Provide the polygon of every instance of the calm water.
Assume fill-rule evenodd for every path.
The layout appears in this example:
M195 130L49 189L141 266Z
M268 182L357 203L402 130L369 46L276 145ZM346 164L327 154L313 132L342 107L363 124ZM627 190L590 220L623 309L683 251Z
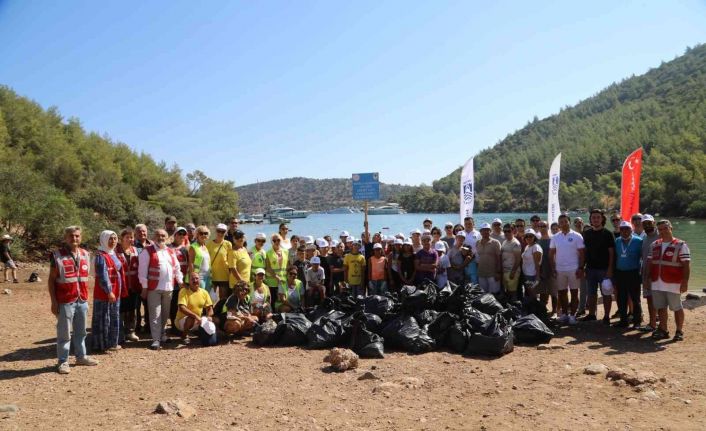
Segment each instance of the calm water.
M319 237L327 235L337 238L341 230L346 230L358 238L363 230L363 214L312 214L306 219L293 219L289 225L292 234ZM690 224L689 220L681 219L672 219L675 235L688 243L692 256L692 271L690 281L690 290L700 290L706 287L706 265L703 260L706 253L706 220L695 220L696 224ZM401 232L408 236L410 231L416 228L422 229L422 221L427 217L434 221L434 225L443 228L445 222L450 221L455 223L459 218L458 214L415 214L387 215L369 215L370 232L380 231L384 234L394 234ZM491 222L493 218L499 217L504 221L513 221L517 218L523 218L529 220L531 214L523 213L509 213L495 214L475 214L476 225L486 222ZM250 244L255 233L262 232L269 234L277 232L277 224L245 224L240 227L246 234ZM584 221L587 217L583 216Z

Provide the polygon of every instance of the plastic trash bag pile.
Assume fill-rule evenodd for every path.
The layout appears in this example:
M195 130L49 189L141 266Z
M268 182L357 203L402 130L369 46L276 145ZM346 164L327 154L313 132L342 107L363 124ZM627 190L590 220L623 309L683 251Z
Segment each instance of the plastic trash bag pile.
M328 298L319 306L298 312L275 314L271 320L255 328L252 341L258 345L303 346L313 349L328 349L334 347L348 347L363 358L383 358L385 348L417 354L444 349L466 355L500 356L512 351L515 343L535 344L548 342L554 335L546 324L547 315L545 306L535 300L511 303L484 292L476 285L457 286L451 283L439 290L433 282L426 282L419 286L403 286L399 293L390 293L385 296L352 297L340 295Z

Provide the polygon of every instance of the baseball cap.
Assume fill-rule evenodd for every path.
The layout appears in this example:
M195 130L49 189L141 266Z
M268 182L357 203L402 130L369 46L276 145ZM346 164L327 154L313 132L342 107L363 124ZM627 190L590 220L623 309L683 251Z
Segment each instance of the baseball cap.
M439 242L435 243L434 247L436 251L441 251L445 252L446 250L445 243L442 241L437 241Z
M627 228L632 229L632 225L630 222L623 220L622 222L621 220L619 227L620 229L625 228Z
M186 229L188 230L190 230L192 231L196 229L196 227L194 223L189 223L186 225Z
M537 232L536 232L532 229L527 229L526 231L525 229L524 235L525 237L529 235L533 235L534 237L538 239L541 238L541 234Z
M479 229L481 230L486 229L491 229L491 225L487 223L483 223L483 225L482 223Z
M405 239L405 235L401 232L400 232L394 236L397 238Z
M383 248L382 244L378 243L376 243L373 245L373 249L383 249Z
M305 244L309 245L310 244L314 244L314 240L313 236L310 235L305 237Z
M447 227L452 227L455 225L451 222L446 222L444 226Z
M258 274L266 274L266 273L265 269L261 268L257 268L255 271L256 276Z
M432 222L432 221L431 219L427 217L427 219L426 217L423 221L423 223L426 222Z
M171 215L170 215L165 218L165 223L170 222L176 222L177 220L175 216Z
M330 242L331 247L337 247L340 242L338 240L332 239L331 244Z
M318 247L328 247L329 245L328 241L322 238L317 238L315 242Z
M411 239L407 238L409 239L405 239L403 243L405 245L413 245Z
M187 229L184 227L177 227L177 230L176 228L175 233L184 232L182 233L187 233ZM4 240L4 237L3 238Z
M353 242L355 241L355 237L353 236L347 236L346 240L347 244L349 242Z
M220 223L216 226L216 230L218 230L227 231L227 226L225 224L221 223Z
M400 245L404 244L404 241L400 238L396 238L394 241L394 245Z
M321 262L319 257L317 256L315 256L310 259L310 263L313 265L316 264L320 264Z
M431 230L427 229L424 229L422 232L423 235L429 235L431 234Z
M502 220L499 218L495 218L492 220L492 224L502 224Z
M349 233L345 230L343 230L339 235L339 237L348 237L350 236Z
M421 234L422 232L418 229L416 229L412 231L411 230L410 235L418 234Z
M462 230L460 231L455 234L455 236L459 236L465 238L466 236L466 235L465 231Z
M642 222L649 221L650 221L654 222L655 220L653 216L649 214L644 214L641 219Z
M262 240L266 240L267 238L265 234L261 232L258 233L257 232L254 238L257 239Z

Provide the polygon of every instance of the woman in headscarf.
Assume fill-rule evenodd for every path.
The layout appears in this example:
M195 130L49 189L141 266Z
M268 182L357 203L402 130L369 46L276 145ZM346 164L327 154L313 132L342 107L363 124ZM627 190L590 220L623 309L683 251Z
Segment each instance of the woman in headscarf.
M106 230L100 233L99 240L100 244L95 261L95 273L94 298L91 339L94 352L115 351L120 350L120 321L119 317L121 296L127 296L128 291L125 287L125 268L115 252L115 248L119 242L116 232Z

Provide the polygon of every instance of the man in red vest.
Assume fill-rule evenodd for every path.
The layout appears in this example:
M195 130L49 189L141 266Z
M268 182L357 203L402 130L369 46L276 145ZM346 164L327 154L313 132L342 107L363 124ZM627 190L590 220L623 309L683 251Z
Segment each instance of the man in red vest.
M649 280L651 285L652 299L653 304L658 313L659 319L659 328L652 333L652 339L664 339L669 338L668 327L668 312L667 307L675 313L676 330L673 341L683 341L683 333L684 313L681 300L681 294L687 292L690 273L690 252L686 243L682 240L675 238L672 233L672 226L669 220L662 220L657 223L659 238L652 245L652 251L649 257Z
M89 265L90 261L88 252L80 247L81 241L81 229L77 226L70 226L65 229L63 246L51 254L51 267L48 279L48 289L51 301L51 311L57 318L57 350L58 362L57 373L67 375L70 371L68 360L71 342L73 342L77 365L94 366L99 362L86 355L85 339L87 334L86 325L88 306L88 287ZM73 339L71 333L73 328Z

